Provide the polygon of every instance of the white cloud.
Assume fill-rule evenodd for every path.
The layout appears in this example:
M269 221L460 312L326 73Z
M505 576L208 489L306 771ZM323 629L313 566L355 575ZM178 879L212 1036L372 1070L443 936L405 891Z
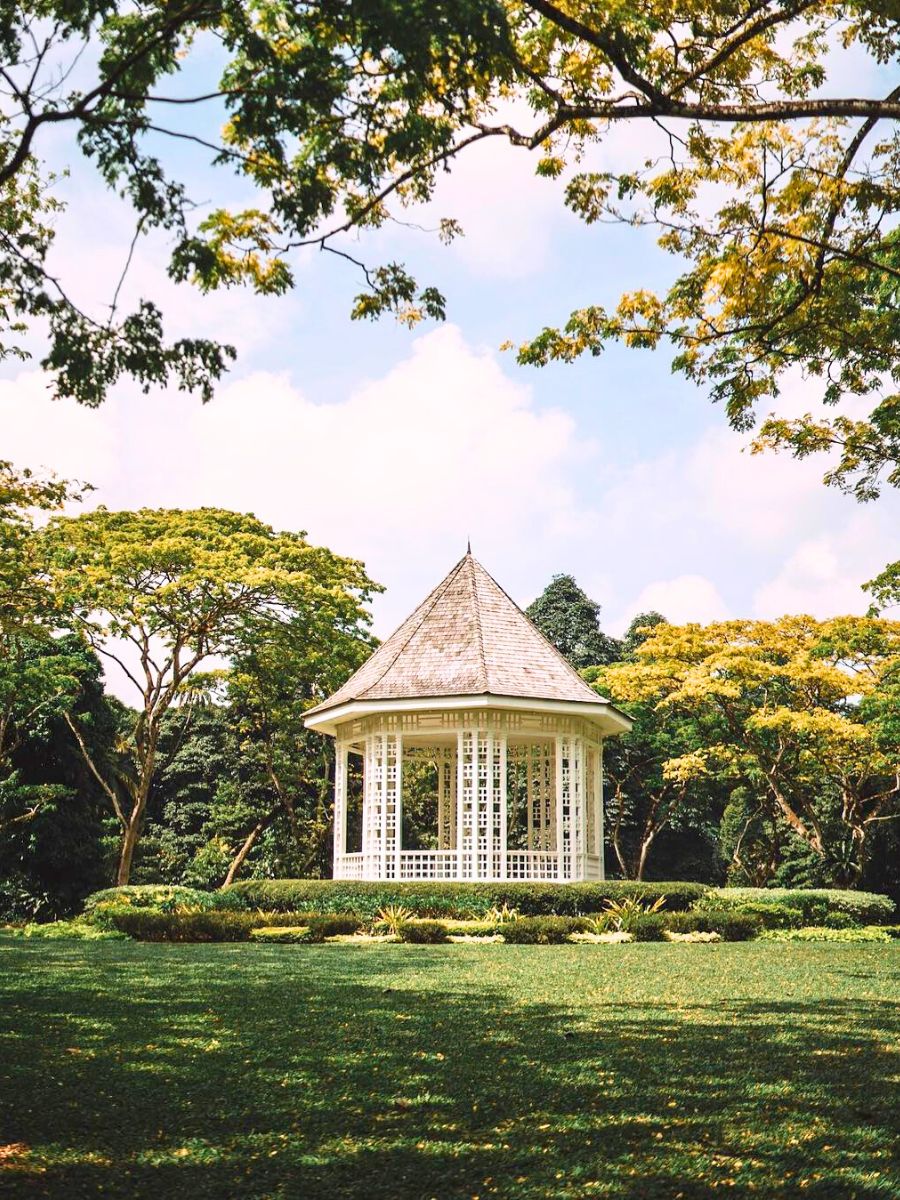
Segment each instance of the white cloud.
M885 548L890 545L888 527L877 509L866 509L857 513L841 527L831 532L804 541L791 553L775 576L756 590L753 603L755 615L767 619L777 618L787 613L807 613L821 619L847 613L865 613L872 599L860 585L876 575L884 566L889 553Z
M76 473L99 485L94 500L110 507L149 505L213 505L253 512L279 527L308 530L312 540L366 561L372 574L392 587L377 609L381 632L401 620L464 550L467 536L488 566L507 560L507 569L495 568L509 588L527 592L533 577L545 582L548 562L565 564L596 533L597 515L576 496L571 476L595 448L577 436L573 418L556 409L537 410L527 385L506 375L492 352L471 347L455 327L447 326L415 339L410 354L383 377L363 384L345 399L304 396L285 374L255 372L222 387L209 406L173 392L149 397L122 388L99 410L88 412L70 404L34 401L40 378L33 373L0 386L0 421L4 430L4 452L22 464L41 463L64 474Z
M671 579L654 581L642 590L632 605L632 615L653 610L661 612L670 622L678 624L690 622L704 623L726 619L730 614L727 606L714 583L702 575L686 574Z

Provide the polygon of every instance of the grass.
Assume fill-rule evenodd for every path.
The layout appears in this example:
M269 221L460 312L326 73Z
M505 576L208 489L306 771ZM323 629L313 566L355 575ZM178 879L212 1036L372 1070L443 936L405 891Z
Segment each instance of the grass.
M576 946L290 946L27 942L2 939L0 948L0 1194L17 1197L95 1197L285 1200L316 1197L386 1200L613 1197L623 1200L700 1200L713 1196L858 1200L900 1196L892 1155L897 1142L897 1011L900 945L776 944Z

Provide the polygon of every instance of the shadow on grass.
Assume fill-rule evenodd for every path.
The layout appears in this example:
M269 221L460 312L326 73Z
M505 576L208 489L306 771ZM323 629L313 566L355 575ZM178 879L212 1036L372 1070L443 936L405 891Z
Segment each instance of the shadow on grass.
M588 1197L702 1199L721 1195L873 1200L899 1194L889 1174L896 1135L891 1042L899 1032L896 1005L844 998L675 1004L635 1002L604 1003L538 1004L515 987L485 981L469 958L465 986L452 987L446 949L392 948L389 953L341 948L143 947L102 944L84 949L28 946L7 953L4 1031L0 1047L0 1144L0 1191L18 1197L344 1197L370 1200L473 1197ZM520 969L552 972L554 949L514 948Z

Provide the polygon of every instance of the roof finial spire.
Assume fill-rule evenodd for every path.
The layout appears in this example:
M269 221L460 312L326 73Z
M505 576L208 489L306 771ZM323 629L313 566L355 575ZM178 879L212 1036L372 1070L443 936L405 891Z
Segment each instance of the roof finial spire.
M467 539L467 555L470 556L471 554L471 540L469 536Z

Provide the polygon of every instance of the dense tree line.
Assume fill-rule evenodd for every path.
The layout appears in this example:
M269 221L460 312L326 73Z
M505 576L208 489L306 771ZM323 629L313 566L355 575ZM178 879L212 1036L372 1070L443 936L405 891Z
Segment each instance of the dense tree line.
M0 480L0 908L9 915L54 915L71 910L89 890L114 882L167 882L214 888L242 876L325 876L331 862L333 755L331 742L304 729L303 712L341 684L372 650L366 605L375 587L360 564L309 545L301 534L277 533L253 517L212 509L69 513L85 490L1 465ZM897 892L900 806L900 624L884 617L848 617L818 622L806 617L675 626L655 612L638 615L620 640L602 632L599 608L569 575L558 575L527 611L537 625L593 686L632 716L633 731L607 742L605 751L607 872L624 877L857 885ZM427 773L408 772L404 844L428 848L434 842L435 804ZM133 706L104 691L104 672L117 671L134 695Z
M598 605L589 600L570 576L557 576L528 611L542 630L599 691L620 706L635 721L631 733L607 742L605 750L607 856L612 870L630 878L714 878L758 886L772 883L861 885L896 892L900 883L898 825L900 814L900 623L881 617L843 617L821 622L801 615L774 621L733 621L673 627L658 612L637 616L620 642L600 634Z

